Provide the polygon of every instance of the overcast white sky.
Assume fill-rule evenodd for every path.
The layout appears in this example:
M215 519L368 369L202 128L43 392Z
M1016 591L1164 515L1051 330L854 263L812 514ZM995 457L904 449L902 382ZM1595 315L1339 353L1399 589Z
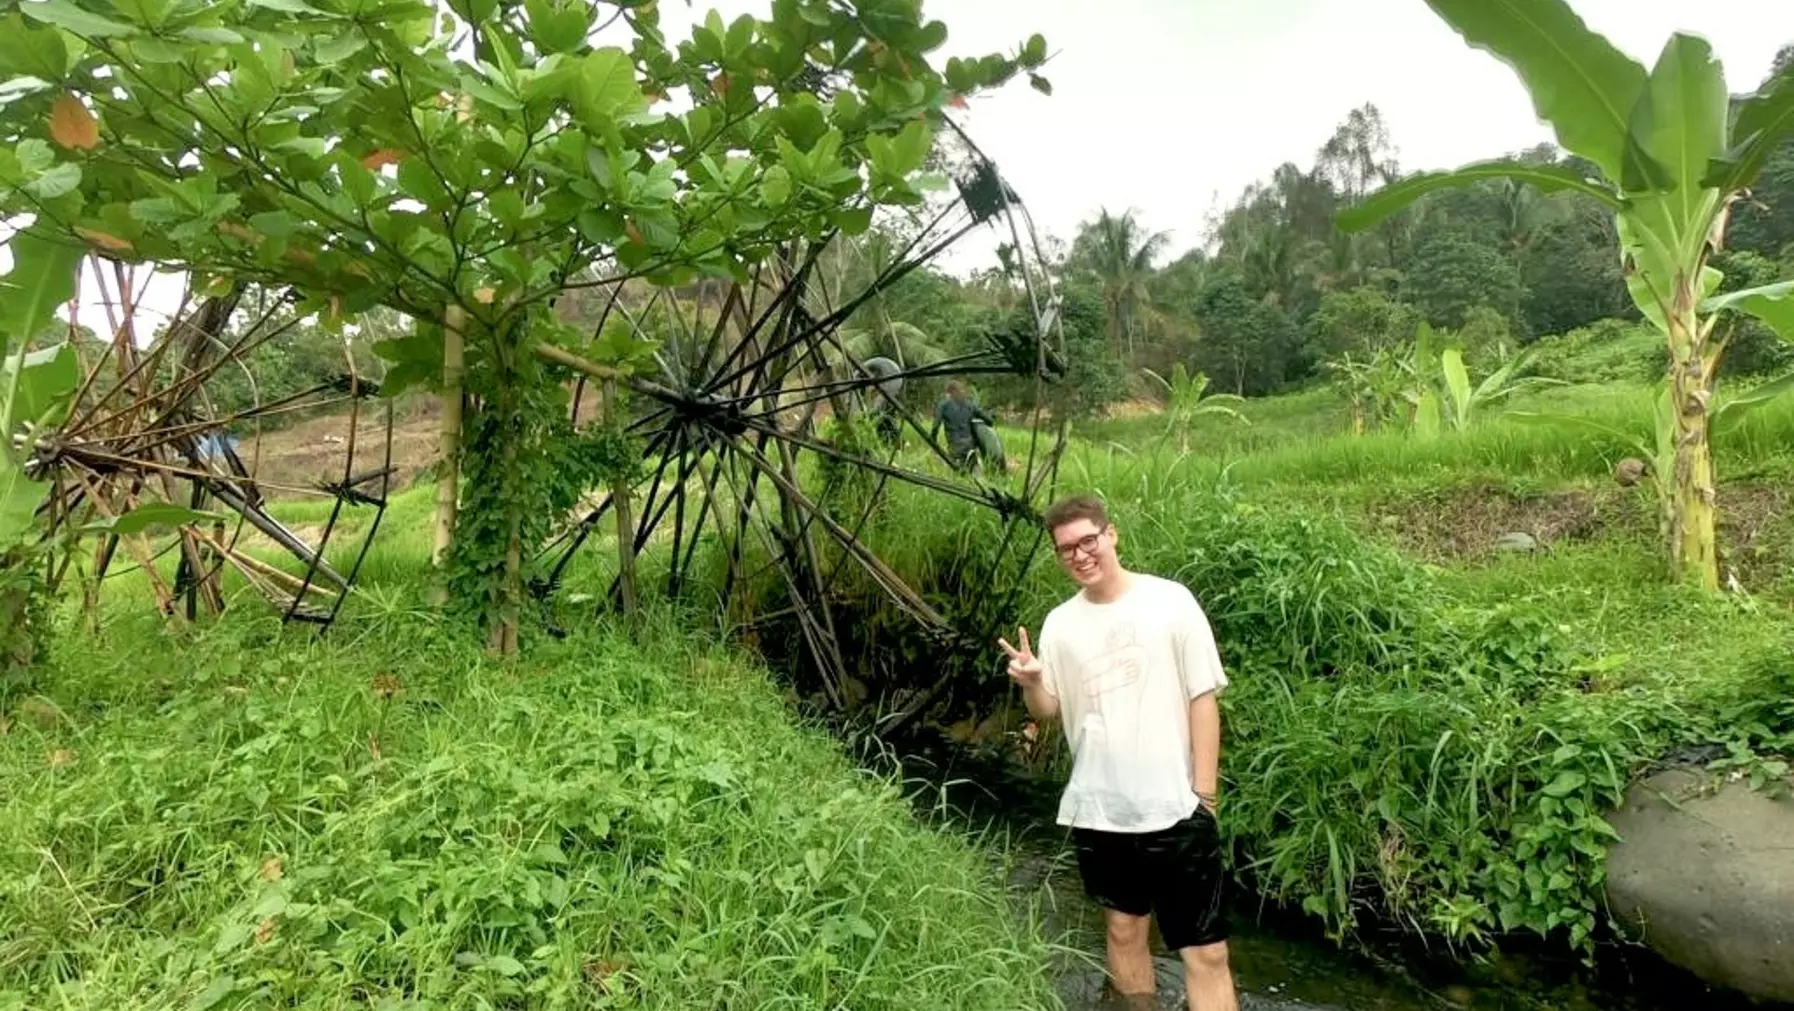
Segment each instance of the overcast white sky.
M1174 253L1203 243L1206 217L1286 160L1305 166L1351 109L1370 101L1382 110L1405 171L1448 167L1551 140L1513 72L1492 57L1468 47L1420 0L927 0L926 15L945 21L952 31L943 57L1010 49L1036 30L1046 35L1054 58L1045 71L1055 95L1042 97L1019 78L997 94L976 99L960 121L1018 189L1042 231L1066 240L1101 207L1138 210L1148 227L1171 232ZM1794 41L1794 0L1570 0L1586 21L1648 67L1672 31L1690 31L1711 41L1734 93L1755 89L1781 45ZM669 34L683 36L675 22L698 19L714 5L725 17L767 10L766 0L661 1ZM947 265L956 271L994 265L994 239L966 243Z
M1013 46L1033 30L1045 34L1055 58L1045 70L1055 95L1042 97L1021 81L973 103L966 129L1008 176L1042 229L1066 240L1103 204L1116 211L1135 207L1150 228L1170 231L1176 252L1202 243L1206 216L1287 160L1305 167L1351 109L1370 101L1381 109L1405 170L1446 168L1553 140L1510 68L1466 44L1420 0L928 0L925 10L951 27L948 50L957 55ZM1583 19L1648 68L1675 30L1701 35L1712 44L1734 93L1756 89L1780 46L1794 41L1794 0L1569 0Z

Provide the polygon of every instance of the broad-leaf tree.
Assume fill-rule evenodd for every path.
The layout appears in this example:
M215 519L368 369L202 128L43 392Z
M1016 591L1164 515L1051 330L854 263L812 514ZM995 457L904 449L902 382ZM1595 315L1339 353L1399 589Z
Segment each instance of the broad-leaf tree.
M725 20L712 11L683 43L669 44L654 0L450 0L445 6L421 0L0 0L0 216L32 216L13 253L74 241L112 258L180 266L205 286L245 281L294 290L329 325L382 305L417 320L418 334L384 349L412 380L435 385L445 396L445 520L453 519L460 463L460 517L443 526L457 600L472 605L495 631L496 648L514 649L524 553L546 532L564 476L557 468L566 356L549 353L581 338L556 321L549 305L563 291L640 279L675 286L706 276L741 279L790 240L865 231L879 205L914 205L936 117L949 102L1043 63L1046 41L1035 35L1015 54L934 62L948 28L922 16L920 0L772 0L768 17ZM602 364L624 369L641 356L623 340ZM455 428L464 380L472 411L464 439Z
M1672 36L1649 71L1585 26L1563 0L1426 0L1470 45L1489 51L1512 67L1531 93L1537 113L1553 126L1561 146L1593 165L1600 175L1592 178L1565 165L1535 165L1512 161L1484 162L1452 172L1419 174L1383 189L1338 218L1342 228L1359 231L1389 217L1428 192L1491 178L1515 178L1548 193L1574 191L1601 201L1615 211L1627 283L1636 305L1663 331L1669 350L1668 395L1674 429L1668 540L1672 569L1683 579L1708 588L1719 585L1715 538L1715 480L1708 433L1718 365L1737 312L1755 315L1785 337L1794 340L1794 282L1716 295L1721 277L1707 261L1723 240L1730 203L1751 185L1781 140L1794 130L1794 72L1785 69L1728 117L1728 93L1720 64L1704 41L1682 33Z

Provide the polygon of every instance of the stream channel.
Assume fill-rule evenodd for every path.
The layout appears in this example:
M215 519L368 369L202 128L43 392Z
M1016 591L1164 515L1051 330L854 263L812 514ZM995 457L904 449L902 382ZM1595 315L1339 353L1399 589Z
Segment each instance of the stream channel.
M1349 949L1328 941L1311 921L1268 906L1249 895L1235 895L1230 953L1244 1011L1667 1011L1794 1011L1791 1007L1753 1003L1741 996L1714 990L1642 948L1615 944L1606 946L1592 969L1572 955L1540 945L1523 951L1524 939L1509 941L1501 954L1478 957L1423 947L1411 939L1369 930ZM1068 1011L1104 1011L1129 1007L1107 990L1102 969L1102 912L1083 896L1065 831L1054 824L1058 785L1028 781L946 746L905 750L901 767L925 816L976 833L986 830L1009 845L1007 878L1018 904L1036 900L1043 912L1047 934L1088 957L1062 956L1055 981ZM1184 1009L1180 965L1165 952L1155 930L1152 941L1159 973L1158 1009Z

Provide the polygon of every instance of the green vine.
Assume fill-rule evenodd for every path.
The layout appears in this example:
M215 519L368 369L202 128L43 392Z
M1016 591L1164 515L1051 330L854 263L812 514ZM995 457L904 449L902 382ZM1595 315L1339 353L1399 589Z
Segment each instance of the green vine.
M42 572L41 555L29 548L0 552L0 700L18 688L20 679L27 676L33 663L43 652L48 642L50 614L48 588Z
M448 578L452 599L485 629L516 623L523 611L524 571L539 548L588 493L622 478L633 483L640 477L641 446L626 434L620 403L599 421L577 432L570 419L569 374L543 363L528 351L532 342L567 336L543 310L469 344L480 350L469 358L466 391L479 404L467 419L462 501Z

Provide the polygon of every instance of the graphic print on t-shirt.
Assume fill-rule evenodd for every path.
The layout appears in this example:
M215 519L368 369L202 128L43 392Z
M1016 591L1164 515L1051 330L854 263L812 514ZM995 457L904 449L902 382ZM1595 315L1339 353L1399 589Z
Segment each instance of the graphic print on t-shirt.
M1135 685L1140 680L1145 654L1144 646L1140 643L1137 623L1130 621L1114 623L1106 632L1101 653L1091 658L1089 668L1092 672L1087 678L1084 686L1087 697L1095 701L1105 694ZM1103 706L1098 701L1095 708L1100 712Z

